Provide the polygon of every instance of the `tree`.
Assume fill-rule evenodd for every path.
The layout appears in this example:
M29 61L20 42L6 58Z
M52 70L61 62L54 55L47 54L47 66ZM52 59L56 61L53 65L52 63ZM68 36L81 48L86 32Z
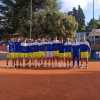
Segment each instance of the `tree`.
M0 2L0 30L2 30L3 32L5 25L4 27L5 21L5 16L3 15L4 13L5 8L3 4Z
M68 12L68 15L70 15L74 16L76 20L78 23L78 30L76 31L80 32L85 31L85 16L83 11L81 7L79 5L77 10L75 7L74 7L72 11Z
M93 28L94 29L100 29L100 20L95 20L97 19L92 20L94 19L91 19L88 24L86 28L87 33L88 32L91 32Z
M59 7L58 0L33 0L32 7L33 12L32 13L33 16L32 21L30 18L30 0L3 0L3 2L6 6L6 10L5 17L7 18L6 25L6 31L11 33L15 33L17 32L22 34L26 37L29 37L29 32L30 22L31 20L32 22L32 37L37 37L41 35L47 35L51 37L57 36L61 36L72 37L77 27L77 25L76 21L74 17L70 16L67 15L62 12L59 11Z
M7 28L13 31L13 32L20 31L21 29L22 33L25 28L27 30L25 30L26 32L24 33L29 32L29 28L30 12L30 0L3 0L3 2L6 6L7 13L5 14L8 19L7 24ZM32 3L33 11L33 17L35 13L40 11L41 10L55 9L56 10L58 9L57 2L57 0L43 0L45 1L41 0L33 0L33 5Z
M6 6L4 6L4 10L3 8L2 11L4 16L5 22L4 26L6 30L4 31L7 32L13 32L14 30L14 28L17 24L18 23L15 22L17 22L19 21L14 22L16 21L13 20L15 19L14 14L14 10L13 9L15 8L15 4L14 0L2 0L2 4ZM16 23L16 24L16 25L15 24Z
M78 23L76 22L75 17L71 16L67 16L63 19L63 23L64 27L63 25L65 35L69 38L73 38L75 35L76 31L78 27Z
M79 24L78 26L78 30L79 32L84 31L85 31L85 16L81 7L79 5L78 7L78 15L77 19Z

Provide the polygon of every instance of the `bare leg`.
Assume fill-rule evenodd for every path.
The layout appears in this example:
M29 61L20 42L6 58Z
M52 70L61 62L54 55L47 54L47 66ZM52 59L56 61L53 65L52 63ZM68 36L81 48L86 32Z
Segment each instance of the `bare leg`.
M7 67L9 64L9 59L7 58L6 63Z

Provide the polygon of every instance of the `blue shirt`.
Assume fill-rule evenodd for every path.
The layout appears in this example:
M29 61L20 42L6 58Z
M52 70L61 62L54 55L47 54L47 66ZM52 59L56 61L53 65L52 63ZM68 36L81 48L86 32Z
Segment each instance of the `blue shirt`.
M60 43L59 46L59 51L60 53L64 53L65 49L64 48L64 43Z
M52 43L53 49L52 47L53 51L59 51L61 47L62 43L58 41L53 41L53 45Z
M64 51L67 52L72 52L72 44L67 42L65 42L64 45Z
M80 55L80 44L76 42L77 43L73 43L72 46L72 53L74 57L79 57Z
M45 51L53 51L53 43L51 42L47 42L46 47L47 50Z
M88 46L90 45L85 42L81 42L80 45L80 51L82 52L86 52L86 51L90 52L91 50L90 46Z
M38 52L39 50L39 46L38 42L34 42L33 46L32 47L34 52Z
M16 42L14 43L15 45L15 52L21 52L21 42Z
M9 48L9 52L14 52L15 50L15 43L13 41L9 40L8 42Z

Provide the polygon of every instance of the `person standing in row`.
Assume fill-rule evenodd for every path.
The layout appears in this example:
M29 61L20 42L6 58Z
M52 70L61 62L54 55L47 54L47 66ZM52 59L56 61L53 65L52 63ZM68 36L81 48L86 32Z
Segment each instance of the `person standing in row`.
M72 44L72 49L73 61L73 68L75 66L75 62L77 62L78 69L80 66L80 45L78 41L77 43L76 39Z

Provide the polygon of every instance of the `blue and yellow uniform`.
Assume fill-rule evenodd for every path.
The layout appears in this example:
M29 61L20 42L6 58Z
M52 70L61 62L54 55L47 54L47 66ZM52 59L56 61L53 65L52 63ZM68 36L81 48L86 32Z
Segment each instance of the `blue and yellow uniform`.
M76 60L79 67L80 55L80 46L79 42L76 42L72 44L72 49L73 61L73 67L75 64L75 62Z
M90 53L91 49L89 43L87 42L80 42L80 58L83 59L87 58L87 60L90 56Z
M22 44L21 42L20 49L20 55L24 57L22 58L27 58L28 56L27 51L28 53L27 44L28 43L24 42Z
M39 47L38 42L34 42L34 44L32 48L34 49L34 52L33 57L37 59L39 57L38 52L39 54Z
M45 51L46 46L45 48L46 42L41 42L40 46L39 46L41 54L42 57L40 58L45 58L45 54L46 50Z
M47 44L45 46L46 52L46 58L52 58L53 57L52 53L53 49L53 45L51 41L49 41L45 43Z
M11 40L9 40L8 43L8 47L9 53L7 54L7 58L10 59L14 59L15 58L14 54L15 50L15 42Z
M65 53L64 48L64 43L59 43L59 58L64 58L64 51Z
M60 46L61 44L59 40L55 40L57 41L53 41L52 47L53 46L52 48L53 52L53 57L56 58L54 57L59 58L59 52Z
M46 41L42 42L42 44L41 49L43 54L43 58L46 58L47 56L47 42Z
M43 47L43 43L42 42L38 42L38 58L41 59L44 57Z
M72 46L71 42L65 42L64 45L64 57L67 59L72 59Z

